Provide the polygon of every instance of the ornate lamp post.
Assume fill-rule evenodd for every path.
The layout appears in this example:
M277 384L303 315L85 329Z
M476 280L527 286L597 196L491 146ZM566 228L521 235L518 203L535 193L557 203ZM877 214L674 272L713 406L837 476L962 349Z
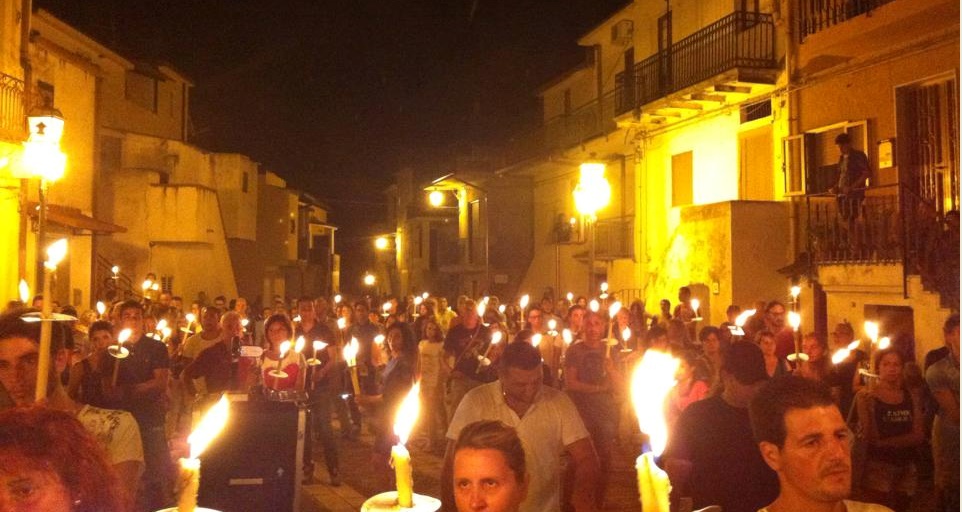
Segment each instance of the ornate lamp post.
M60 150L60 142L64 128L64 120L60 111L52 107L37 107L27 116L29 136L23 145L22 167L28 177L40 179L39 194L39 206L36 243L38 258L40 257L40 248L45 246L48 189L50 185L64 176L66 161L66 155ZM50 297L44 297L44 302L49 301Z
M587 162L580 165L580 180L573 193L576 210L582 215L586 228L589 232L589 262L588 285L589 294L594 288L595 228L598 211L604 208L609 204L611 196L611 187L604 175L606 167L604 163L592 162Z

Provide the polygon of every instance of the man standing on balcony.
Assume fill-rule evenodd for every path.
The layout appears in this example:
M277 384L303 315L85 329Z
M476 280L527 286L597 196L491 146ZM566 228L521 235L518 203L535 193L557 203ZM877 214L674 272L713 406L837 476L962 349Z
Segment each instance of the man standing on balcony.
M865 197L866 181L871 175L871 171L866 153L852 147L850 134L842 133L835 138L835 143L838 147L840 152L838 167L838 180L836 184L830 191L838 195L838 208L839 214L844 220L853 221L858 217L861 203Z

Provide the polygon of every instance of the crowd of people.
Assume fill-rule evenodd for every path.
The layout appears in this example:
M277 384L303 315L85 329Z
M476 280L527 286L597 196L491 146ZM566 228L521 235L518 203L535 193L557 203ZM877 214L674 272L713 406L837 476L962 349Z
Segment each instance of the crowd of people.
M411 444L444 456L442 503L460 510L479 509L542 511L604 509L614 450L635 442L637 433L627 389L630 372L648 349L671 353L679 362L675 386L664 404L670 440L659 463L672 477L672 501L698 508L719 504L726 511L791 510L805 499L839 502L850 495L840 475L847 472L854 497L900 511L908 509L922 476L932 475L938 494L939 510L959 510L959 320L956 314L944 324L945 345L917 365L913 347L899 340L886 350L873 350L844 322L835 327L830 341L814 333L797 336L786 320L789 308L777 300L752 305L754 313L730 306L724 323L706 326L689 289L681 288L676 306L663 299L654 315L638 300L622 306L613 296L511 301L461 296L451 308L444 297L387 297L383 301L305 296L289 302L279 297L255 314L244 297L184 307L180 299L163 292L152 300L115 302L102 314L61 309L78 322L54 322L49 389L40 408L35 403L40 323L23 321L27 305L13 304L0 317L0 409L0 453L34 461L29 464L0 463L0 478L7 480L34 467L33 484L13 500L34 500L42 486L59 482L68 510L158 510L170 505L174 494L169 440L188 432L191 417L225 392L252 393L305 404L310 416L303 479L313 480L312 444L319 444L332 486L341 482L337 436L356 438L365 428L374 438L374 476L391 488L390 450L397 441L392 427L399 404L417 380L421 383L422 414ZM27 442L15 429L39 429L54 437L75 434L57 425L74 420L91 438L71 448L90 452L75 458L88 474L101 476L109 491L85 491L69 464L42 462L60 456L52 441ZM128 358L112 357L123 331ZM795 418L794 408L811 412L813 419ZM345 359L344 347L356 346L356 357ZM845 457L827 452L844 445ZM796 439L797 429L813 431Z

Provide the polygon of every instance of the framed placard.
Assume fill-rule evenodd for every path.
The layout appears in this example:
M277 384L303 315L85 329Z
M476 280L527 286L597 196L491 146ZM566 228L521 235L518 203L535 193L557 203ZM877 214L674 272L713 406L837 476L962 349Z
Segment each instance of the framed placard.
M895 139L885 139L878 142L878 165L879 169L886 169L894 166L895 144Z

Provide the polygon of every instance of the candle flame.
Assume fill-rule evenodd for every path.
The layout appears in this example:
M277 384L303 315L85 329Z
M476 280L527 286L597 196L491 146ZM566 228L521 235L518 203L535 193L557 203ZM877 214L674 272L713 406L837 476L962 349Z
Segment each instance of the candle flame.
M506 309L506 305L502 304L498 306L498 309L499 313L504 314L504 313Z
M492 334L491 341L491 345L495 345L501 342L503 337L503 333L500 331L494 331Z
M352 337L349 343L345 345L342 351L342 355L348 366L352 367L356 366L356 359L359 349L359 344L356 338Z
M162 334L164 338L168 338L170 337L172 333L172 329L169 327L167 327L162 330Z
M119 344L122 344L129 340L129 339L132 334L132 329L126 328L121 330L118 334L117 340Z
M413 302L415 306L419 306L423 301L423 298L419 296L417 297L415 297Z
M320 351L326 348L328 344L321 340L314 340L312 345L315 352Z
M374 337L374 342L379 345L383 344L385 340L385 336L383 334L379 334Z
M566 297L569 302L573 301L574 297L574 296L572 292L568 292L566 295Z
M542 335L539 333L537 333L532 336L531 341L531 345L536 348L538 347L542 340Z
M120 268L119 266L115 265L111 267L111 272L115 275L119 274Z
M886 336L879 339L878 346L879 350L884 350L890 347L891 346L891 342L890 338Z
M192 324L196 321L196 317L197 316L192 313L188 313L185 315L185 319L186 319L188 323Z
M419 414L420 406L419 391L420 393L420 381L417 381L402 401L396 413L394 425L394 433L398 436L400 445L406 444L409 436L417 420Z
M292 322L297 323L301 322L301 318L300 315L298 315L293 318L292 317Z
M530 300L530 295L526 294L521 297L519 304L522 310L524 310L527 306L528 305Z
M294 351L300 353L302 352L304 347L305 347L306 341L304 337L303 336L299 336L296 340L294 346Z
M694 298L690 300L690 304L693 311L697 315L700 304L699 300L695 298Z
M423 292L421 296L422 296L423 299L427 299L429 297L429 293L427 292Z
M860 340L854 340L846 347L851 351L858 349L861 343Z
M142 282L142 289L146 291L147 290L151 287L152 283L152 281L148 279Z
M879 334L879 327L877 323L873 321L865 321L864 326L864 331L867 336L871 339L873 343L877 342Z
M166 319L160 319L157 324L155 330L156 331L160 332L167 328L168 324Z
M799 296L801 292L801 287L797 285L795 285L790 288L790 292L791 296L793 299L797 299Z
M339 304L342 300L342 296L340 294L336 294L334 297L334 302L335 304Z
M597 313L598 312L600 308L600 304L597 300L593 299L589 302L589 309L593 312Z
M47 260L44 265L51 269L55 269L66 256L68 247L68 243L65 237L54 242L46 248Z
M620 311L622 307L622 303L620 301L616 301L610 305L608 309L610 319L614 319L615 315Z
M564 342L568 345L572 344L573 339L572 332L567 328L562 331L562 335Z
M390 302L386 302L382 304L382 310L386 313L390 311L392 307L392 305Z
M21 302L25 304L29 301L30 297L30 291L29 286L25 279L21 279L18 287L19 295Z
M557 326L557 321L553 318L548 321L548 329L551 331L555 331Z
M219 401L205 414L198 424L196 429L191 433L187 440L190 447L190 459L197 459L206 449L212 441L216 438L226 425L229 413L229 402L226 395L223 395Z
M249 319L247 318L243 318L242 320L241 318L241 323L242 327L246 328L249 324Z
M740 328L744 326L748 319L755 315L756 311L755 309L750 309L744 311L736 317L735 324Z
M649 349L645 354L633 373L631 383L632 400L639 423L640 430L649 436L652 453L656 456L660 455L666 446L668 437L668 430L664 415L664 402L669 392L676 384L675 373L679 364L678 360L665 353Z
M788 312L788 321L790 326L792 327L793 331L798 331L801 324L801 315L796 312Z
M607 282L602 282L600 286L600 290L603 292L607 292L609 288L609 286Z
M342 330L346 328L346 319L342 317L337 319L337 323L338 329Z
M851 353L850 349L846 348L839 349L833 354L831 359L833 364L837 365L844 361L849 357Z
M98 313L99 316L103 316L105 314L106 310L106 306L104 302L100 301L98 301L96 305L96 309Z
M290 340L285 340L285 341L281 343L279 349L280 355L280 359L283 359L291 348L292 344Z
M627 340L631 338L631 336L632 332L630 328L626 327L622 332L622 338L623 340Z
M478 316L483 318L484 315L486 310L487 305L486 301L483 300L478 303L476 307L476 311Z

